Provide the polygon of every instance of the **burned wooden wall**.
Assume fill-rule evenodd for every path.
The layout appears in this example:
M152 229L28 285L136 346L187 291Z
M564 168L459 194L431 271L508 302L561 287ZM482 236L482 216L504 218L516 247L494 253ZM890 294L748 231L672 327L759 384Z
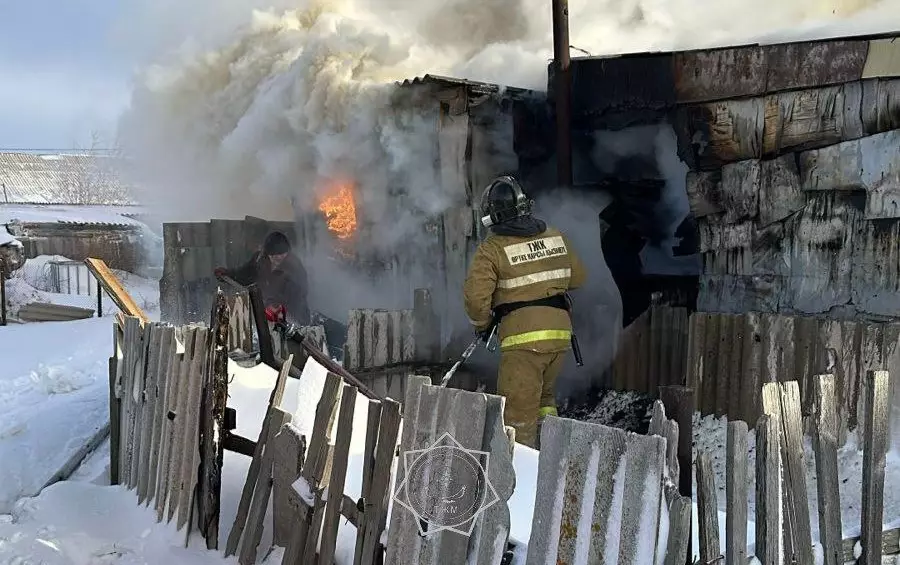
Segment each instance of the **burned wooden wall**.
M669 122L677 132L679 157L691 168L685 183L691 210L697 221L703 265L697 309L715 312L785 312L891 316L900 314L900 44L895 37L880 36L603 58L573 60L573 116L580 129L616 129L638 124Z
M883 41L861 42L831 42L806 49L811 64L790 83L787 68L769 65L768 89L807 86L816 79L815 87L739 99L730 99L679 109L686 117L684 135L696 141L688 149L695 170L688 175L687 190L693 213L698 219L703 267L698 308L705 311L732 312L757 311L889 316L900 314L900 129L900 80L884 77L891 74L900 78L900 58L893 68L886 66ZM785 66L794 59L778 61Z

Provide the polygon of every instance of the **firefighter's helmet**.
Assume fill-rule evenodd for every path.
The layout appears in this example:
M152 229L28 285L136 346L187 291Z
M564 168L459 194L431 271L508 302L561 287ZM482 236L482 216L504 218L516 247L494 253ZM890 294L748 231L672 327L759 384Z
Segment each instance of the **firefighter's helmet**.
M489 227L507 222L517 218L530 215L534 204L533 200L529 199L516 179L508 175L495 178L485 189L481 201L482 223L485 227Z

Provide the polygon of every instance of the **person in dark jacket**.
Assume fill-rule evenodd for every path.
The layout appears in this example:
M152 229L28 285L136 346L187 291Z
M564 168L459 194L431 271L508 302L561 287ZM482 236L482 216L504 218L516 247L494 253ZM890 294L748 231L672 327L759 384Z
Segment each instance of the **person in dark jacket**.
M307 291L308 287L307 274L301 262L291 251L291 245L287 237L281 232L275 231L267 236L260 251L256 252L246 264L234 269L219 267L215 269L215 276L228 276L240 284L245 285L256 283L259 288L266 310L266 316L270 323L283 319L301 326L310 325L310 313L307 301Z

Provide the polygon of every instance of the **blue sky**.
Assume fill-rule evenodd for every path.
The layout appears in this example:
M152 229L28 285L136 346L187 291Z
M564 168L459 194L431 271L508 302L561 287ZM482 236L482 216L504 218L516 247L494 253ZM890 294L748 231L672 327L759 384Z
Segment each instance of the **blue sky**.
M113 133L117 116L128 105L133 59L132 54L123 49L115 31L120 20L123 0L5 0L0 8L0 148L68 148L90 145L92 130L109 136Z

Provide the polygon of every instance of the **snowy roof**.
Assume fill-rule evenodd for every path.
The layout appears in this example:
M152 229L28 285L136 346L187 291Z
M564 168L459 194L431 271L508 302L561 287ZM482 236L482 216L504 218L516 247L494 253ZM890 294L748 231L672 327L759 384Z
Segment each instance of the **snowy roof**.
M115 159L109 156L94 154L35 154L20 152L0 152L0 203L29 204L92 204L123 205L134 204L129 188L115 170Z
M4 204L0 203L0 231L3 225L17 222L24 223L54 223L78 225L91 225L142 226L142 223L128 216L140 214L140 208L130 206L126 207L90 205L44 205Z
M0 226L0 247L9 245L10 246L21 246L22 244L11 235L10 235L6 229Z

